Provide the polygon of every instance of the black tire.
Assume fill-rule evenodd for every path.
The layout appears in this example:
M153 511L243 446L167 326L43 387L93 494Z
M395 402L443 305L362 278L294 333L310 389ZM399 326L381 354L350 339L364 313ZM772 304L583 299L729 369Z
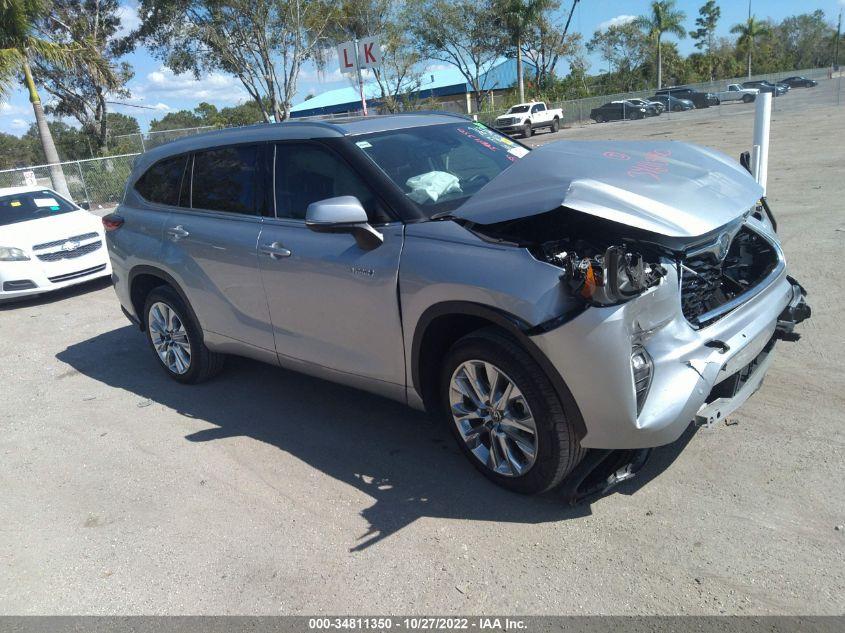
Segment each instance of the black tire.
M683 110L683 106L677 105L676 105L671 108L673 112L679 112Z
M639 120L643 118L643 114L635 111L631 114L630 119L633 120Z
M532 135L533 131L532 126L530 122L525 122L523 128L523 137L526 138L530 138Z
M599 114L597 114L594 119L596 123L601 123L605 122L605 119L603 115Z
M754 96L749 94L747 94L742 97L742 101L745 103L750 103L754 100Z
M559 131L560 127L559 118L555 117L551 125L550 129L552 133L555 133Z
M496 328L486 328L472 333L457 341L447 355L441 372L440 393L443 416L462 451L478 470L493 482L510 490L524 494L538 494L556 488L581 460L586 452L581 446L573 426L570 422L578 413L568 414L545 372L514 339ZM533 416L536 428L537 449L534 464L524 473L517 476L507 476L495 472L472 453L462 438L452 417L449 396L452 375L460 365L469 360L479 360L491 363L505 373L522 393Z
M190 384L197 384L206 381L216 375L222 370L225 359L225 355L210 351L204 344L201 329L196 321L192 311L188 308L177 292L168 286L159 286L151 291L145 301L143 317L146 325L145 332L148 345L160 367L173 379L181 383ZM183 324L190 346L190 360L187 370L183 373L178 373L167 366L160 357L153 343L150 325L150 311L155 303L162 303L169 307Z

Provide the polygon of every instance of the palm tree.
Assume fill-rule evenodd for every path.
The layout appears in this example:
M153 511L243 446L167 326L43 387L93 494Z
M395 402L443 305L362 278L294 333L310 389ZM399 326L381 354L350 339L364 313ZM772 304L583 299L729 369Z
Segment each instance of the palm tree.
M69 193L57 152L32 75L30 61L37 57L58 65L71 66L74 62L74 56L81 52L78 46L50 42L37 36L36 24L48 11L42 0L0 0L0 99L7 97L17 77L22 73L23 82L29 93L45 158L48 163L53 187L59 194L69 198Z
M675 0L652 1L650 16L639 16L634 23L656 41L657 79L657 89L662 88L662 62L661 41L664 33L674 34L679 38L683 38L687 35L682 23L686 17L684 12L675 8Z
M750 16L745 24L740 23L733 26L730 32L739 35L737 43L738 47L747 51L747 73L749 79L752 75L752 57L755 40L759 37L770 33L770 29L764 24L756 20L754 16Z
M554 4L551 0L495 0L495 12L498 17L498 22L500 27L507 35L515 49L517 66L517 79L520 103L525 100L522 55L522 47L525 34L544 12Z

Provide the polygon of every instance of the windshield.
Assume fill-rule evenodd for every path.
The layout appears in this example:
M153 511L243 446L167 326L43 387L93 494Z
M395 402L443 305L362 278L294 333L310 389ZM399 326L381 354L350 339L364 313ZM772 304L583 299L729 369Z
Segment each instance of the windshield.
M523 113L528 112L530 106L526 105L517 105L519 106L514 106L509 109L509 113Z
M460 123L393 130L355 137L355 144L428 216L455 209L514 162L528 153L528 149L479 123L468 121Z
M48 217L78 210L74 205L60 197L56 193L48 190L26 192L14 195L0 196L0 226Z

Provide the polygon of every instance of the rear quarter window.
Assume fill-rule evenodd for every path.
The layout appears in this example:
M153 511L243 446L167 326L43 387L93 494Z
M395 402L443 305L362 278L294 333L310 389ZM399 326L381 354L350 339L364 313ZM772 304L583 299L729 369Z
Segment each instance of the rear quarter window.
M154 203L173 206L177 206L179 202L180 189L185 170L187 154L158 161L148 169L135 184L135 189L144 199Z

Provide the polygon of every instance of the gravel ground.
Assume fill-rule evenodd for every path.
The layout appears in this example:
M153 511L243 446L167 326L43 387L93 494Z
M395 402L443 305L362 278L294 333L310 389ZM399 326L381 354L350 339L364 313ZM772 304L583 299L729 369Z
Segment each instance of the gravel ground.
M571 509L554 499L521 498L498 489L477 474L452 444L449 432L423 415L386 400L246 360L233 359L226 373L209 384L188 388L169 381L155 365L141 335L124 320L111 288L100 283L0 310L0 507L0 614L296 614L329 613L704 614L843 614L845 596L845 490L842 485L845 392L843 315L845 282L839 272L845 225L842 172L845 161L845 106L808 110L781 108L773 119L769 191L793 274L808 288L814 313L799 344L781 344L766 384L726 425L689 433L676 444L658 450L641 477L588 507ZM533 143L562 138L674 138L716 147L734 156L750 145L752 117L697 111L684 122L655 119L634 124L608 124L535 137Z

